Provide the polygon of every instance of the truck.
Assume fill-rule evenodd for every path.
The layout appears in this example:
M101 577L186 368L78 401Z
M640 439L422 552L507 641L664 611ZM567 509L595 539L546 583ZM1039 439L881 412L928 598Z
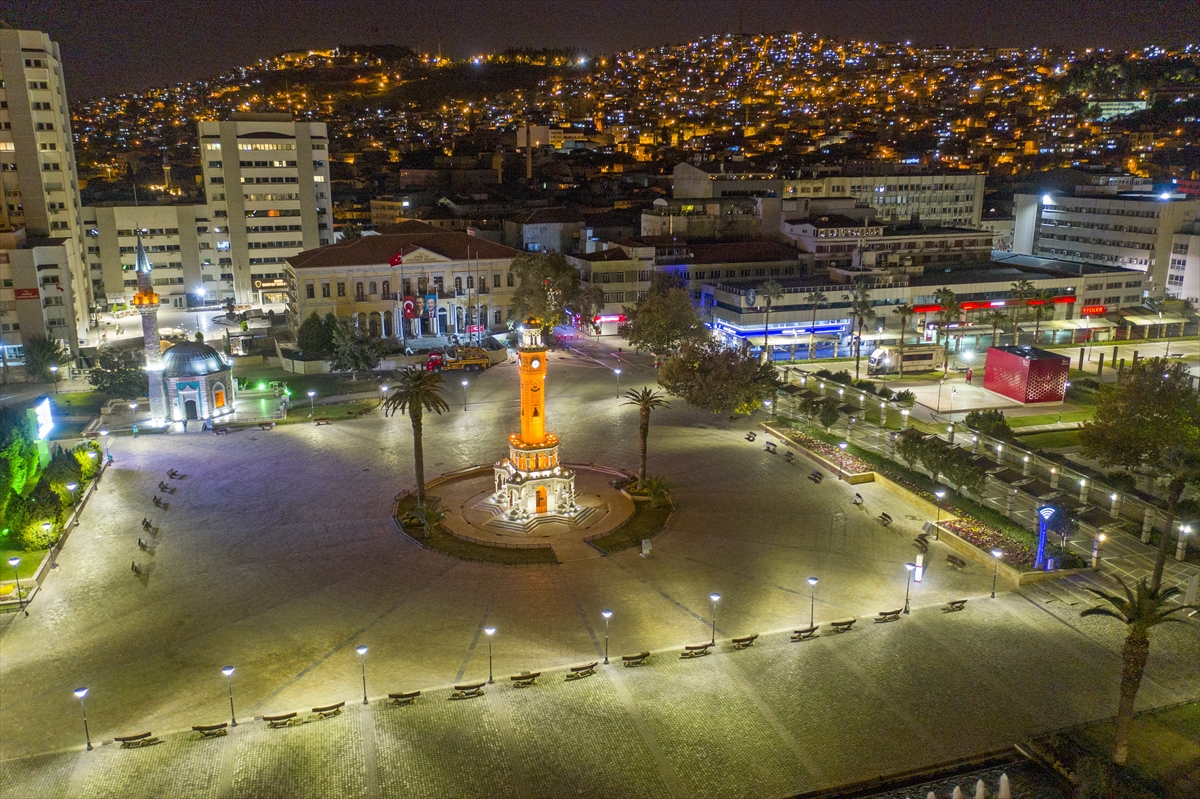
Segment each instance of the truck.
M470 347L448 349L445 353L438 351L429 352L425 365L425 371L436 372L447 370L479 371L486 369L491 365L491 361L486 351L480 348Z
M945 349L939 344L914 344L904 346L902 355L899 345L887 345L876 348L869 357L867 366L869 375L896 373L900 371L901 356L905 373L927 372L943 368L945 361Z

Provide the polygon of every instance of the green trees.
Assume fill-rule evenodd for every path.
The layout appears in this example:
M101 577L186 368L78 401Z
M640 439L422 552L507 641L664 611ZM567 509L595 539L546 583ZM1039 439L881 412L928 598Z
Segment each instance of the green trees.
M943 342L944 352L944 371L948 372L950 363L949 348L950 324L960 320L962 313L962 307L957 298L955 292L947 287L943 287L933 293L941 308L937 313L939 322L938 335Z
M704 343L686 343L678 354L667 360L659 372L658 383L670 394L681 398L690 405L707 410L715 414L732 413L749 414L761 406L763 399L772 397L779 388L779 381L772 367L744 354L709 341Z
M765 302L764 337L763 362L771 364L772 360L769 339L769 319L772 303L783 298L783 288L777 281L769 280L760 286L757 296Z
M356 379L357 371L372 371L378 366L382 351L380 342L352 328L348 322L341 322L333 331L333 345L330 359L330 368L335 371L350 371L352 380Z
M416 475L418 505L425 506L425 490L423 448L423 414L428 411L439 414L450 409L443 395L444 381L441 374L410 368L401 371L399 380L392 388L383 404L386 417L398 412L408 414L413 432L413 452Z
M903 376L904 350L906 330L909 322L915 314L915 310L912 305L905 303L893 309L893 313L899 318L900 322L899 354L898 373L901 379Z
M70 357L69 353L60 341L39 335L33 335L27 339L24 350L26 372L30 377L43 381L57 380L57 374L49 367L54 366L60 366L68 361Z
M805 303L812 305L812 315L810 329L810 334L808 348L808 359L811 360L814 356L815 332L816 317L819 309L828 304L828 297L822 292L818 290L814 290L805 296Z
M841 414L836 400L832 398L828 398L821 402L818 413L818 421L825 429L829 433L831 426L837 422Z
M924 440L924 434L914 428L907 428L898 435L896 443L895 451L908 465L910 469L915 469L917 464L921 457Z
M1003 311L997 309L986 314L982 317L982 321L986 324L992 325L993 332L992 339L992 347L998 346L998 336L1000 326L1008 320L1008 315Z
M646 480L646 453L651 412L660 408L669 407L669 403L657 392L649 388L644 388L640 390L629 390L625 393L626 401L622 404L636 406L639 411L639 466L638 475L639 485L644 484Z
M872 307L869 293L862 282L855 282L852 286L850 292L843 296L843 300L849 301L852 323L857 325L857 334L854 341L855 363L855 380L859 379L860 371L861 342L862 330L867 322L874 320L877 316Z
M306 357L326 357L332 352L335 332L338 326L336 319L331 313L322 320L315 311L300 325L297 334L297 347Z
M581 291L578 273L562 254L555 252L545 253L523 253L513 258L510 269L517 279L517 283L510 308L511 320L519 324L531 316L541 320L544 332L549 333L562 321L566 308L580 310Z
M1082 427L1080 439L1085 456L1099 460L1102 465L1159 476L1167 480L1167 516L1150 586L1156 588L1161 585L1162 574L1172 541L1178 504L1186 485L1200 483L1200 398L1191 388L1191 378L1186 365L1163 358L1151 358L1136 363L1121 383L1101 385L1095 418Z
M627 320L618 329L619 334L627 339L632 346L662 355L673 353L686 343L702 344L712 338L695 308L688 292L667 274L655 273L652 279L651 288L644 297L638 300L635 306L623 308Z
M124 349L104 348L99 351L96 366L88 373L88 381L96 390L113 398L134 398L146 396L148 391L148 376L143 366L143 356L140 351L133 349Z
M1118 575L1124 597L1091 588L1087 589L1108 603L1109 607L1099 606L1082 611L1081 616L1097 615L1115 619L1126 625L1127 631L1122 650L1122 671L1116 729L1112 759L1115 764L1123 767L1127 760L1129 734L1136 696L1142 679L1150 648L1149 631L1161 623L1183 621L1171 616L1190 607L1186 605L1167 605L1168 601L1180 592L1176 586L1163 589L1156 583L1148 585L1144 577L1132 591Z
M1026 300L1035 290L1034 284L1029 279L1022 279L1011 284L1010 293L1014 296L1015 306L1013 310L1012 319L1014 339L1014 345L1019 345L1020 332L1018 326L1025 307Z
M998 409L992 408L984 410L973 410L966 415L964 421L967 426L984 434L1003 441L1013 440L1014 435L1008 424L1003 412Z

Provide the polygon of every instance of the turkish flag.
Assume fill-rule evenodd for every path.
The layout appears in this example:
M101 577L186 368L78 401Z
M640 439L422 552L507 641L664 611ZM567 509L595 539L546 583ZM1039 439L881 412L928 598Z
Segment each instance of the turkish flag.
M395 267L403 265L403 259L402 250L390 258L389 261L390 266Z
M405 319L416 319L415 300L414 296L407 295L403 297L402 306L402 317Z

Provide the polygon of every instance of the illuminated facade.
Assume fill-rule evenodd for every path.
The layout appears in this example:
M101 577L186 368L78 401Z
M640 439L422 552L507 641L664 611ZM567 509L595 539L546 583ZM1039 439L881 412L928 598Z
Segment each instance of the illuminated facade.
M540 517L573 518L580 510L576 503L574 472L562 466L559 456L559 443L557 437L546 430L545 409L546 348L542 341L540 323L530 318L520 330L519 361L518 370L520 385L521 415L521 432L509 437L509 455L494 466L495 486L492 502L499 506L508 519L518 520Z

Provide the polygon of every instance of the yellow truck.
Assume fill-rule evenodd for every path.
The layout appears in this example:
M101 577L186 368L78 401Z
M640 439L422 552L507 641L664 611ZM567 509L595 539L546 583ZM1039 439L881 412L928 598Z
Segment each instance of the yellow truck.
M444 353L435 351L428 354L425 366L426 371L438 372L444 370L480 371L486 369L491 365L491 361L486 351L480 348L462 347L448 350Z

